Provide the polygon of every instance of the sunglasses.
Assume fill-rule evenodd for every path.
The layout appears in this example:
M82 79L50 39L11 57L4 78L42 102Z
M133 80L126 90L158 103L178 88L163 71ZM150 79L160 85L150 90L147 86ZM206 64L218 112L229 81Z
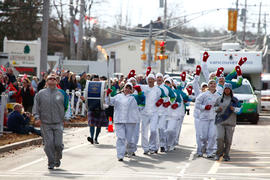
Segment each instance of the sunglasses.
M56 80L56 78L48 78L48 80Z

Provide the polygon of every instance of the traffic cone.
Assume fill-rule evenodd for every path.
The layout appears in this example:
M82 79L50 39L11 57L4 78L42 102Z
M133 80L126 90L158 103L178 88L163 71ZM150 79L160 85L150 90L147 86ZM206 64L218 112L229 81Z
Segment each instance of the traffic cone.
M108 132L114 132L113 127L112 117L109 117L109 123L108 128Z

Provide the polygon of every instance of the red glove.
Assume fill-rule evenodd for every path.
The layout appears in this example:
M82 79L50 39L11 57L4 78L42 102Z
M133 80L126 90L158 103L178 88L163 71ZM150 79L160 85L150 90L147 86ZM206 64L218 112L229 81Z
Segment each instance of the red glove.
M163 103L163 107L167 108L171 105L170 101Z
M237 76L242 76L242 72L240 66L236 66L235 69L237 73Z
M208 52L205 51L203 55L203 61L206 62L208 61L206 60L210 57L209 56Z
M201 67L202 66L198 65L196 67L196 75L199 76L201 72Z
M186 77L186 72L182 72L181 76L180 74L182 81L185 81Z
M173 109L177 109L178 108L178 104L176 103L172 105L171 108Z
M142 90L141 87L138 85L133 86L133 87L139 94Z
M112 89L107 89L106 94L107 92L107 96L109 96L109 95L112 91Z
M188 86L186 89L188 93L188 95L191 95L192 93L193 87L192 86Z
M224 69L223 67L219 67L217 70L216 75L217 77L221 77L219 76L223 73Z
M210 110L212 106L213 105L206 105L205 108L205 110Z
M247 58L246 57L242 58L242 56L238 62L239 67L240 66L246 62L247 60Z
M163 105L164 100L162 98L160 99L156 102L156 106L159 107L162 103Z
M149 66L148 68L147 66L146 77L151 73L151 67Z
M128 79L135 76L135 70L131 70L128 75Z

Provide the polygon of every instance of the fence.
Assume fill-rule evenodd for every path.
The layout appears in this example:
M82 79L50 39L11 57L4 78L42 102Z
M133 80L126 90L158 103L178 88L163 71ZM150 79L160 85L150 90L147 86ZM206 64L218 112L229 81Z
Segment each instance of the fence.
M8 98L8 95L6 93L2 93L1 97L0 112L0 137L3 133L4 125L4 118L5 110Z

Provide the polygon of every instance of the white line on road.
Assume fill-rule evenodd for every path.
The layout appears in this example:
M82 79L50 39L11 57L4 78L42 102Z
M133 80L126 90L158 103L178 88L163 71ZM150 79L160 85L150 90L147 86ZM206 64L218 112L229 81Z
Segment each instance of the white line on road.
M188 161L183 168L177 175L178 176L183 177L187 169L190 165L192 160L194 159L194 155L196 154L196 150L194 149L191 153L189 157Z
M25 164L13 169L9 170L9 171L13 172L24 168L40 162L46 159L47 158L43 157L42 158L35 160L31 162ZM80 148L84 146L89 145L89 142L82 144L66 149L63 150L63 152L68 152L73 150L76 149ZM99 139L103 139L111 135L112 134L107 134L105 135L100 137Z

